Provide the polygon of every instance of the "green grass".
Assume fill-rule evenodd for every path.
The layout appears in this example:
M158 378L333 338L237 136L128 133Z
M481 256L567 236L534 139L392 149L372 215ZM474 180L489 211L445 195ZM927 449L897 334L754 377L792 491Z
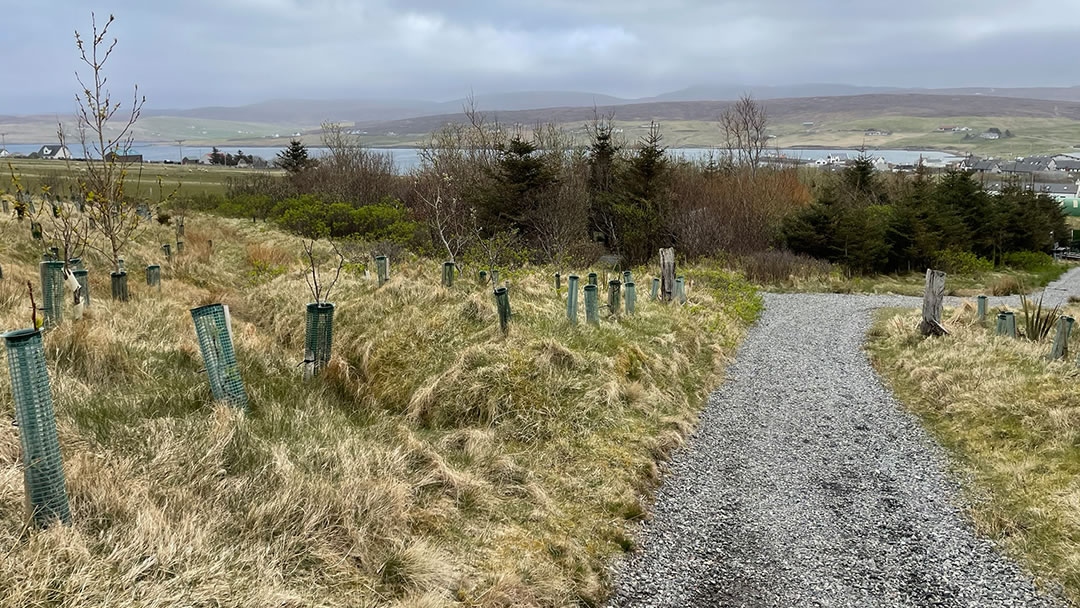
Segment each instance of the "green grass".
M158 163L143 163L130 166L126 189L134 196L141 196L155 201L159 193L157 179L161 178L167 193L172 191L179 185L178 195L212 194L223 195L227 178L268 172L264 170L202 165L169 165ZM0 191L13 192L10 163L25 190L40 194L42 186L48 186L51 192L67 193L72 184L72 177L80 174L84 170L81 163L73 160L70 164L57 160L29 159L3 159L0 163ZM276 170L270 170L275 174L281 173Z
M814 275L806 277L792 277L786 280L764 284L760 287L768 291L787 292L865 293L922 296L925 288L925 272L883 275L857 276L851 277L837 270L827 275ZM1051 267L1035 271L1006 268L975 274L948 274L946 280L946 294L955 296L996 295L1012 295L1038 289L1057 279L1073 265L1057 262Z
M979 532L992 538L1033 571L1040 583L1052 589L1059 585L1072 602L1080 601L1080 488L1075 481L1080 473L1080 392L1076 388L1080 334L1073 332L1068 356L1065 361L1047 362L1051 338L1040 342L994 337L990 321L979 325L971 302L961 308L947 310L944 324L952 334L944 338L923 339L918 332L918 312L883 310L871 333L868 348L876 368L884 376L901 401L919 417L950 454L969 495L969 510ZM1080 314L1080 307L1072 305L1065 311L1075 317ZM1016 310L1018 326L1023 326L1023 314Z
M249 606L535 606L600 605L609 590L609 559L633 547L632 530L642 518L659 478L657 465L684 437L762 303L752 287L732 273L688 266L689 305L679 307L650 302L642 289L636 316L571 327L564 319L565 303L550 281L554 268L527 268L507 273L514 315L509 336L500 335L491 294L469 267L450 290L440 287L441 260L395 259L392 279L380 289L361 273L347 273L335 290L335 356L320 379L302 382L304 306L309 300L297 240L260 224L196 215L186 220L186 253L165 264L158 245L174 240L171 228L150 224L126 253L133 302L111 302L102 257L86 255L95 305L82 321L66 323L44 336L73 515L72 526L25 532L17 428L0 424L0 607L40 605L103 606L115 604ZM244 416L211 400L188 309L213 301L230 305L240 368L252 405ZM25 281L36 282L42 243L30 240L28 225L0 216L0 329L29 324ZM162 263L162 291L145 288L140 269L148 263ZM7 374L0 375L0 419L14 414ZM642 285L654 269L634 269ZM252 273L269 266L285 268L281 273Z

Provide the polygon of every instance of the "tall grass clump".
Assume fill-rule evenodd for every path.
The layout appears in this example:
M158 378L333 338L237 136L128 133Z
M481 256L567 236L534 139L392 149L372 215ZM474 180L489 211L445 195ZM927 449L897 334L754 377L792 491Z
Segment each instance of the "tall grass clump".
M1080 471L1080 391L1075 390L1079 375L1074 358L1048 362L1049 344L994 336L992 329L977 323L975 307L970 303L947 313L945 324L951 335L926 341L918 335L918 313L906 312L877 323L868 346L876 368L889 382L902 402L919 416L940 442L951 452L967 483L971 514L979 531L999 543L1007 552L1024 562L1044 586L1060 587L1072 602L1080 601L1080 489L1075 482ZM1075 316L1080 310L1074 303L1062 311ZM1076 337L1068 350L1076 352Z
M145 605L286 606L330 605L411 606L525 606L600 605L608 590L608 559L633 546L629 529L641 518L658 479L658 462L686 435L707 392L716 385L744 330L760 310L760 301L745 280L729 272L686 266L689 303L680 307L638 299L636 315L591 326L566 322L565 301L551 286L552 267L507 269L513 303L512 331L501 334L490 289L465 280L441 287L441 260L395 260L392 278L381 287L363 274L368 252L348 261L335 292L335 354L318 378L303 383L305 282L300 239L259 224L192 214L186 218L186 252L165 263L159 244L170 241L171 227L150 222L125 253L128 266L162 265L162 291L133 283L130 302L96 302L81 322L66 321L44 336L72 511L71 525L38 530L26 527L17 427L0 425L0 607ZM251 403L248 414L212 402L188 309L215 301L230 305L238 363ZM30 324L26 280L36 280L41 252L23 223L0 216L0 328L11 329ZM93 251L85 257L94 293L104 293L110 261ZM9 378L0 378L0 418L14 417ZM643 281L654 271L642 266L633 273Z

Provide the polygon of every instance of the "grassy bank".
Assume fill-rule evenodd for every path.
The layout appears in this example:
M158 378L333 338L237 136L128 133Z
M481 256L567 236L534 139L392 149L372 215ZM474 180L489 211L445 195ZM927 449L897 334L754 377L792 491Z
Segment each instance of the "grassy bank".
M847 276L839 271L826 274L815 274L807 276L791 276L786 279L766 281L761 284L762 288L770 291L787 292L892 294L922 296L925 286L925 271L902 274L860 276ZM1059 263L1041 270L1027 270L1008 268L972 274L952 273L947 276L947 295L959 296L992 295L1014 295L1038 289L1057 279L1072 266Z
M37 531L25 529L18 429L5 422L0 432L0 605L405 606L526 606L597 605L607 593L606 565L612 555L632 548L629 530L642 516L658 477L657 462L680 442L761 304L751 287L730 273L688 268L690 305L677 308L650 302L640 289L636 316L570 327L548 268L507 272L514 315L509 337L500 335L493 300L470 268L450 290L439 286L439 261L394 260L392 281L378 289L357 266L336 287L335 356L323 377L306 384L300 374L306 293L297 239L249 223L201 216L187 219L186 254L165 265L158 244L171 241L171 228L151 225L127 254L133 302L109 302L106 263L89 254L94 307L81 322L67 322L44 336L72 509L72 526ZM253 405L247 416L212 403L188 308L215 301L230 304L241 372ZM29 325L26 280L37 283L40 248L26 225L0 217L0 329ZM145 288L140 269L147 263L163 264L163 291ZM0 420L15 415L7 373L0 380Z
M203 165L187 165L152 163L130 165L126 188L134 196L158 201L158 181L160 177L167 194L175 190L179 196L189 196L203 194L224 195L226 188L226 180L231 177L241 177L257 174L265 174L269 170ZM0 191L13 190L11 183L12 167L26 190L35 194L41 192L41 186L48 186L52 192L66 196L72 184L72 178L84 172L83 164L75 160L69 164L61 160L50 160L18 158L14 159L0 159L0 181L4 186ZM269 172L276 174L281 172L274 170Z
M945 325L953 335L938 339L922 339L917 330L918 314L910 311L885 311L871 333L868 349L876 367L906 406L915 412L952 455L970 496L971 515L979 532L999 542L1009 554L1025 563L1044 584L1054 587L1060 584L1072 602L1080 602L1080 486L1076 482L1080 469L1080 391L1075 387L1079 376L1075 358L1080 349L1080 337L1074 330L1067 359L1060 362L1048 362L1049 340L1041 342L995 337L990 323L978 324L972 304L945 313ZM1080 306L1070 305L1066 314L1080 316ZM1017 310L1017 325L1023 327L1023 314Z

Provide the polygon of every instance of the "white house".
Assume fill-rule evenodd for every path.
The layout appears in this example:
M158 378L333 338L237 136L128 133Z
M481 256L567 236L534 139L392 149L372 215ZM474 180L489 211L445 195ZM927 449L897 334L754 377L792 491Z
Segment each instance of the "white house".
M0 148L0 158L3 158L9 156L9 152L6 149Z
M70 159L72 156L68 148L62 145L45 145L38 151L40 158L51 159Z

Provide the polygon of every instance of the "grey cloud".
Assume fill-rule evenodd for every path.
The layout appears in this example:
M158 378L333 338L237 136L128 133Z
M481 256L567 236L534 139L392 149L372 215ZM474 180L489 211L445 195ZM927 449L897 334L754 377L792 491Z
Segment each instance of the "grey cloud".
M540 89L582 90L631 97L651 95L695 84L724 83L763 85L820 82L907 86L991 86L1072 85L1080 81L1059 42L1080 35L1080 26L1063 14L1061 1L1033 0L1023 4L990 0L875 2L849 0L671 1L618 0L449 1L431 0L192 0L177 2L55 0L47 2L1 1L6 33L0 40L1 113L67 112L72 106L76 60L72 31L89 29L89 10L118 16L113 30L120 40L110 79L118 91L137 81L154 108L241 104L282 97L370 97L451 99L473 90L478 93Z

